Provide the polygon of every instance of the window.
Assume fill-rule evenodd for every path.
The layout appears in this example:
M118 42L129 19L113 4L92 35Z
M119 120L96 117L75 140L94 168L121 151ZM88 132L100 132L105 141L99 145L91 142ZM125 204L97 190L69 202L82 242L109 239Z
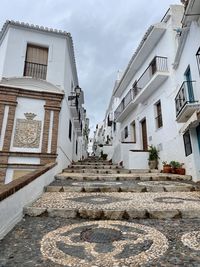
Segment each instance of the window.
M127 125L124 129L124 138L126 139L128 136L128 127Z
M115 133L116 129L116 122L114 122L113 125L113 130Z
M156 121L156 126L157 128L161 128L163 125L162 117L161 102L159 101L155 104L156 108L156 119L155 117Z
M197 62L198 67L199 71L200 74L200 46L196 54Z
M133 121L130 126L131 126L131 139L133 140L130 140L134 143L136 143L136 128L135 121Z
M185 155L188 156L191 154L192 154L192 148L190 136L189 129L188 132L187 130L183 136L185 151Z
M69 135L68 135L71 142L72 134L72 124L70 119L69 121Z
M28 76L45 80L46 78L47 71L48 53L48 48L41 47L33 45L28 44L27 47L25 64L24 69L24 76Z
M78 141L76 139L76 156L78 152Z

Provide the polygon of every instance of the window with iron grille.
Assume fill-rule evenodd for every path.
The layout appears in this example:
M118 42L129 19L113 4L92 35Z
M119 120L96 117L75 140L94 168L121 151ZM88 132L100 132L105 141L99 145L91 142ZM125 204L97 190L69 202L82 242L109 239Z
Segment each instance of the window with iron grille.
M162 115L161 102L159 101L155 104L156 108L156 119L155 117L156 121L156 126L157 128L161 128L163 125Z
M190 134L189 130L185 132L183 136L185 151L185 153L186 157L190 155L191 153L192 155L192 148Z
M69 135L68 136L71 142L72 134L72 123L70 119L69 121Z
M116 129L116 122L114 122L113 125L113 130L115 133Z
M133 121L130 126L131 128L131 135L132 139L131 137L132 140L130 140L134 143L136 143L136 128L135 121Z
M126 139L128 136L128 127L127 125L124 129L124 138Z
M48 53L48 48L36 46L34 45L28 44L27 46L25 63L24 68L24 76L28 76L31 77L45 80L46 78L47 73Z
M76 156L78 152L78 141L76 139Z
M197 62L198 67L199 71L200 74L200 46L196 54Z

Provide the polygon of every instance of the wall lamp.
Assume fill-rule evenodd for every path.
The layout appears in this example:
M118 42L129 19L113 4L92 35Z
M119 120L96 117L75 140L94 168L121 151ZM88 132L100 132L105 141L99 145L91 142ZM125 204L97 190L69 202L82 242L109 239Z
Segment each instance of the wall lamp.
M68 100L72 100L79 97L81 93L81 89L78 85L76 86L74 92L75 90L75 95L68 96Z

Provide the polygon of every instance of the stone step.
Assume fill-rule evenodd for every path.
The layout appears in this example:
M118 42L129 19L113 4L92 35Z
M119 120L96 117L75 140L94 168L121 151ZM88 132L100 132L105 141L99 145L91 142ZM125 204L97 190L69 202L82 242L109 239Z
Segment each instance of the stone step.
M56 180L70 180L68 179L79 181L130 181L134 180L147 181L153 180L154 181L191 181L192 177L188 175L165 174L163 173L136 173L126 174L120 173L115 175L111 174L102 174L82 173L69 173L65 172L57 175L55 177Z
M92 165L81 164L77 165L79 164L73 165L73 164L69 166L69 168L80 169L122 169L122 167L117 165L101 165L103 164L95 165L96 166Z
M78 218L115 220L128 219L142 219L146 218L161 219L178 219L176 218L191 219L200 218L200 197L199 192L172 192L150 193L83 193L60 192L50 193L46 192L41 197L31 205L24 208L24 215L35 216L47 215L52 217Z
M99 169L93 168L95 169L89 168L82 169L76 168L66 168L68 169L64 169L63 172L68 173L88 173L99 174L97 173L106 174L111 174L124 173L128 174L129 173L149 173L149 170L129 170L120 168L112 169Z
M45 188L47 192L180 192L184 191L185 192L199 190L194 183L186 183L171 181L148 181L144 182L138 181L118 181L114 182L104 181L78 182L57 180Z
M108 162L103 161L99 162L99 161L94 162L86 161L77 161L79 162L74 162L73 165L90 165L94 166L99 165L116 165L117 167L117 164L112 164L111 162L107 161Z

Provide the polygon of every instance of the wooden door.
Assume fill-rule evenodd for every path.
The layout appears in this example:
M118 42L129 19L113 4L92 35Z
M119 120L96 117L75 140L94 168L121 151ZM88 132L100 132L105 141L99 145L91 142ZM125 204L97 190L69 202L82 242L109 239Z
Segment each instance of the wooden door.
M141 122L142 130L142 138L143 146L143 150L147 151L148 150L148 146L147 133L146 119L145 119Z

